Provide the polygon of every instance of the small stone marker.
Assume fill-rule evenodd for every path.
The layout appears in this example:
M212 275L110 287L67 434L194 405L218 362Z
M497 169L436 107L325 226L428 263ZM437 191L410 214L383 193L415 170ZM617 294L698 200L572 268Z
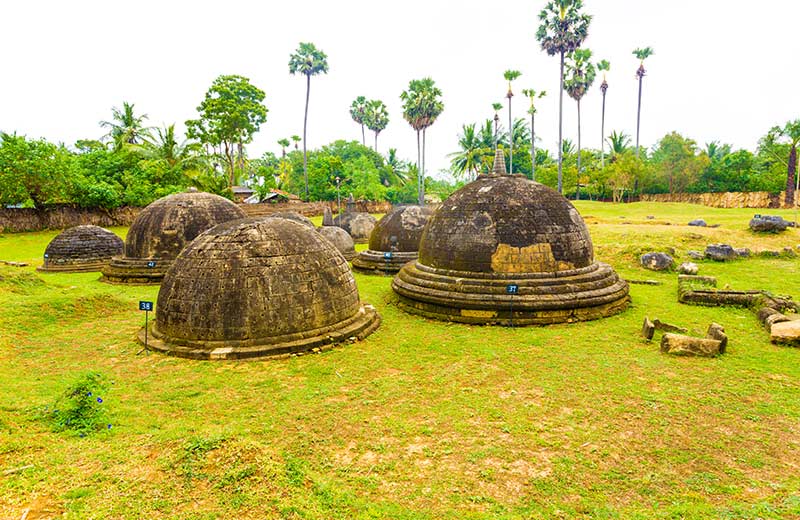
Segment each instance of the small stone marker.
M653 324L656 329L666 332L679 333L687 333L688 329L678 326L667 323L662 321L658 319L654 319Z
M687 262L683 262L678 268L678 272L681 274L693 275L697 275L699 269L697 263Z
M322 225L323 227L330 226L335 226L334 222L332 212L330 208L327 205L323 210L323 216Z
M737 258L737 255L733 247L727 244L711 244L706 247L705 253L705 257L717 261L728 261Z
M720 355L721 341L714 339L700 338L670 333L665 333L662 337L660 348L662 352L673 355L682 356L715 357Z
M719 352L721 354L725 353L728 341L728 337L725 333L724 329L721 325L712 322L709 326L707 333L707 338L716 340L720 342Z
M775 323L771 326L770 335L770 340L773 343L796 347L800 347L800 320L792 320Z
M640 257L640 263L644 268L656 271L663 271L671 269L674 265L673 257L665 253L657 252L651 252L645 254Z
M645 317L643 322L642 331L642 336L648 340L652 340L655 332L655 327L652 321L650 321L648 317Z

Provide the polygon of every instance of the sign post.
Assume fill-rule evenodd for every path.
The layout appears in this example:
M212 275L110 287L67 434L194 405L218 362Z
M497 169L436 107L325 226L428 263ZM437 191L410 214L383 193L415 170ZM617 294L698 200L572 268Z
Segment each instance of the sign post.
M518 294L519 286L516 284L508 284L506 287L506 292L510 297L510 326L513 327L513 296Z
M393 258L393 252L389 251L383 253L383 258L385 259L386 263L385 275L389 276L389 271L391 259Z
M139 310L145 312L145 340L144 344L145 346L145 350L147 350L148 342L148 324L149 312L153 311L153 301L139 301Z

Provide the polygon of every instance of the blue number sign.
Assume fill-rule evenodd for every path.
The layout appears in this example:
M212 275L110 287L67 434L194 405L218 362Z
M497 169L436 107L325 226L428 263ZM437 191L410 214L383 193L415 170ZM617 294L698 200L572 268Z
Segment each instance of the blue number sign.
M507 294L513 295L518 294L519 285L515 284L510 284L506 286L506 290Z
M141 311L145 311L152 312L153 310L153 302L149 301L139 301L139 310Z
M156 266L156 262L154 261L148 261L147 263L147 267L150 268L154 268Z
M383 255L384 259L388 260L392 259L393 255L394 254L390 251L386 252L384 252Z

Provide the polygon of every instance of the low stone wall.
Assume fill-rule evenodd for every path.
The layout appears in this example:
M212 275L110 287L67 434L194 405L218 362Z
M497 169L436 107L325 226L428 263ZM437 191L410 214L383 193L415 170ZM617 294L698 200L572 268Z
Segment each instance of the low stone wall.
M328 206L335 215L339 209L336 201L323 201L317 202L277 203L243 204L240 206L250 217L261 216L266 216L278 212L294 211L308 217L322 215L325 207ZM371 213L387 213L392 207L391 203L384 201L357 201L355 204L357 211ZM346 205L344 199L340 207L344 209Z
M676 202L697 204L720 208L784 208L785 192L778 193L760 192L724 192L722 193L686 193L664 194L641 194L640 201L663 202Z
M25 208L0 208L0 232L13 232L36 231L47 229L64 229L80 225L95 225L103 227L118 226L129 226L143 208L129 207L122 207L111 210L95 209L84 209L67 206L59 206L40 210Z

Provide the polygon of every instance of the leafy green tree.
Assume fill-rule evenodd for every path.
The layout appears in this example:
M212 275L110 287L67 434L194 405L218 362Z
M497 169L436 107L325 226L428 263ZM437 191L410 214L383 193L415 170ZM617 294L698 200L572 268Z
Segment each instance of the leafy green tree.
M601 128L601 168L605 168L605 150L604 152L605 138L604 126L605 118L606 96L608 86L606 74L610 69L610 63L606 60L601 60L597 65L597 69L603 72L603 80L600 87L602 94Z
M315 47L314 43L300 43L296 52L290 56L289 67L290 74L301 74L306 76L306 81L307 85L304 118L303 133L304 179L305 177L305 200L309 200L308 174L307 163L307 151L306 147L307 139L307 127L311 77L318 74L328 72L327 55L323 52Z
M115 150L119 150L126 145L133 145L138 144L149 137L150 128L144 126L144 121L148 116L144 114L140 116L135 115L134 110L134 105L123 101L123 105L122 109L112 107L112 121L100 121L100 127L109 129L108 133L103 137L110 139Z
M558 184L557 188L559 193L563 192L562 166L563 158L561 154L563 131L563 100L565 55L579 48L587 37L591 16L581 13L583 5L582 0L552 0L546 4L545 8L539 14L540 23L536 35L542 49L550 56L559 55L560 59L559 112L559 131Z
M534 102L536 98L541 98L546 95L546 91L537 92L532 89L523 89L523 94L530 99L530 105L528 112L531 117L530 124L530 137L531 135L530 143L531 165L531 180L536 180L535 173L536 160L535 137L535 120L536 108Z
M377 142L379 133L387 127L389 120L387 107L381 100L370 100L367 104L365 112L364 122L369 129L375 133L375 150L377 153Z
M508 81L508 88L506 96L508 100L509 120L509 131L512 132L514 127L511 108L511 100L513 96L512 86L512 82L521 76L521 72L517 70L506 70L504 73L504 79ZM513 150L514 142L513 135L508 136L510 140L509 151L509 173L513 173Z
M483 147L475 128L476 124L462 125L462 133L458 137L458 141L459 151L449 154L451 161L451 170L456 177L466 176L470 179L473 179L481 169L482 161L482 157L487 154L487 149Z
M638 157L629 149L625 149L621 152L611 156L608 166L604 172L606 176L606 181L612 191L612 200L616 203L621 202L625 193L630 192L635 184L648 175L649 167L643 160Z
M767 140L768 144L782 143L788 144L789 150L787 168L785 206L794 206L795 202L795 191L797 188L797 148L800 143L800 119L787 122L782 128L777 126L772 128L767 135Z
M352 103L350 107L350 114L352 119L361 126L362 136L362 143L365 147L365 119L367 107L367 99L363 96L358 96Z
M35 209L40 209L48 205L68 202L75 178L75 173L73 157L63 146L57 146L44 140L30 140L25 137L14 134L0 133L0 204L31 204Z
M251 84L248 78L236 75L222 75L215 79L201 104L197 108L200 118L186 121L187 135L190 139L197 139L202 143L214 147L224 159L231 187L236 184L235 159L237 151L240 159L240 173L244 168L244 145L250 143L254 135L266 120L268 111L263 102L265 95L263 91Z
M654 182L646 190L653 192L660 191L665 181L669 193L678 193L685 192L688 186L696 182L701 172L707 167L709 160L707 156L699 153L695 141L684 137L674 131L660 139L653 152L652 161L655 177Z
M362 156L356 159L348 161L343 164L343 169L344 175L349 181L351 192L356 199L363 200L384 200L386 196L386 187L381 183L380 174L374 163L366 156Z
M425 180L425 136L427 128L433 124L444 109L443 103L440 99L442 93L431 78L424 78L420 80L411 80L408 89L402 92L400 97L403 102L403 112L404 118L417 133L419 176L419 204L424 206ZM422 147L420 150L420 133L422 133Z
M754 155L746 150L739 150L732 153L729 145L719 146L717 142L707 143L705 154L708 159L708 165L701 173L698 182L687 189L692 192L733 192L750 191L751 177L756 167L756 160Z
M568 55L568 61L566 65L568 77L565 78L564 85L567 92L577 103L578 128L577 153L577 169L578 175L576 187L576 198L580 198L581 168L581 118L580 101L594 82L596 74L594 66L591 62L592 52L588 49L577 49Z
M636 142L635 145L635 153L638 158L639 154L639 146L640 124L642 90L643 77L647 74L643 65L645 59L653 55L655 51L650 47L646 47L644 48L638 48L633 51L633 53L640 61L640 65L636 73L639 85L638 94L637 117Z

